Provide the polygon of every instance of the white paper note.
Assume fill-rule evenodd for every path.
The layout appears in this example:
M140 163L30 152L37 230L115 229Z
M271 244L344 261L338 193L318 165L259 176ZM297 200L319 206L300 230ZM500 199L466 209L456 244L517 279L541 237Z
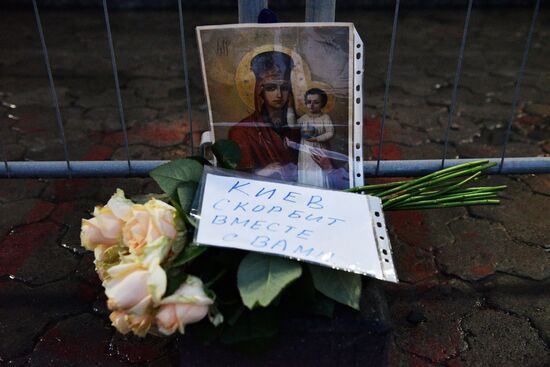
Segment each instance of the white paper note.
M208 173L205 178L196 242L200 244L240 249L284 256L391 281L397 282L379 199L362 195L238 177L230 177ZM373 204L378 207L374 211L369 206L369 200ZM377 237L382 237L382 241L377 241Z

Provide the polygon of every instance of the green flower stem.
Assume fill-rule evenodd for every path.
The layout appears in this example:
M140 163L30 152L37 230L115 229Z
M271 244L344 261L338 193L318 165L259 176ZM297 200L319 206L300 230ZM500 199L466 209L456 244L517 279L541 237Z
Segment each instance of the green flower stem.
M488 199L484 200L476 200L462 201L446 203L433 204L425 205L413 205L394 208L388 210L406 210L429 209L445 208L462 206L485 205L496 205L500 203L500 200L496 199Z
M495 165L495 163L486 163L489 161L475 161L477 162L472 162L447 168L422 177L414 180L409 181L397 187L385 191L379 194L381 197L391 194L401 193L406 189L410 190L414 188L416 189L422 187L431 186L449 179L462 176L482 170Z
M399 205L396 207L401 207L413 205L427 205L438 204L448 202L465 201L469 201L474 199L476 200L495 199L499 197L495 194L475 193L473 194L454 195L442 198L427 200L420 200L413 202L408 203Z
M489 186L465 188L466 184L478 181L483 171L497 164L484 159L446 168L416 179L363 186L344 190L348 192L360 193L380 197L385 210L441 208L459 206L494 204L499 204L497 193L507 186Z
M386 189L390 187L393 187L401 185L407 182L409 182L408 180L405 180L401 181L397 181L379 184L375 184L345 189L342 191L356 193L369 191L373 190L377 190Z

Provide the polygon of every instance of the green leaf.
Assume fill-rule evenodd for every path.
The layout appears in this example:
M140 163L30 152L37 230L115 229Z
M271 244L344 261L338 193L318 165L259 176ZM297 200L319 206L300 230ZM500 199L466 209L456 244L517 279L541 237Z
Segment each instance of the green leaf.
M241 153L238 144L233 141L229 140L217 140L212 147L212 151L217 159L220 166L224 168L231 169L236 169L240 161L241 157Z
M163 191L170 196L175 196L178 186L183 183L191 182L198 183L202 177L203 167L201 164L194 160L188 159L178 159L160 166L150 172L150 176L156 181Z
M181 209L184 214L188 214L190 210L194 197L197 187L198 186L196 182L185 182L177 185L177 193Z
M164 297L169 296L174 293L185 280L187 278L187 274L181 269L171 268L167 272L167 288Z
M208 160L201 156L189 156L185 158L187 159L194 160L201 164L202 165L212 166L212 164Z
M174 260L171 265L172 268L178 267L183 265L194 259L203 253L209 248L206 246L187 245L181 252Z
M312 277L315 288L324 295L338 302L349 306L359 311L359 304L361 292L361 275L343 271L335 270L325 267L308 264Z
M270 256L251 252L245 256L239 265L237 277L237 283L243 303L251 310L256 306L267 307L279 294L283 289L293 281L301 276L302 270L300 263L275 256Z
M333 300L321 294L317 293L315 300L311 306L311 312L315 314L327 317L332 319L334 311L335 305Z

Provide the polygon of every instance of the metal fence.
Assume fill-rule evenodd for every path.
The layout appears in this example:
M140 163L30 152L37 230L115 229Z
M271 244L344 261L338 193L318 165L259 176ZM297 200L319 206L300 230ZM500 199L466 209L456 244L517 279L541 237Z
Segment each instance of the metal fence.
M5 150L3 164L0 168L0 178L95 177L144 177L153 169L166 161L140 160L131 160L128 147L128 138L118 76L115 51L112 38L107 0L102 2L116 92L121 130L123 135L126 160L112 161L74 161L70 159L60 110L39 11L36 0L31 0L34 12L55 111L59 135L62 143L65 161L8 161ZM395 51L399 20L400 0L396 0L393 21L393 25L388 58L383 107L378 145L378 155L376 160L364 162L364 176L418 176L443 168L466 162L473 159L447 159L449 136L457 101L464 52L467 41L472 10L473 0L468 0L462 38L459 50L441 159L429 160L382 160L381 155L384 138L384 128L391 86L392 69ZM528 57L534 31L540 10L541 0L536 0L529 30L525 43L522 60L515 83L510 115L502 143L501 157L483 158L499 163L488 172L494 174L513 174L550 173L550 157L533 157L523 158L506 156L507 148L519 98L522 80ZM335 0L307 0L306 5L306 13L305 20L309 22L334 22ZM243 23L256 22L259 11L267 6L267 0L239 0L239 21ZM185 81L185 90L188 97L190 95L184 31L185 27L182 8L182 0L178 0L179 27L181 40L182 61ZM191 135L193 131L190 98L186 98ZM193 152L192 139L189 151Z

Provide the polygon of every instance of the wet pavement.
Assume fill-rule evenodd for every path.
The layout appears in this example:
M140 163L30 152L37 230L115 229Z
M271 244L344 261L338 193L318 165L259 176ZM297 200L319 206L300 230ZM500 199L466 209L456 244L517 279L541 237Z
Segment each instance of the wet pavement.
M0 365L154 365L265 365L510 366L549 366L550 358L550 175L491 176L489 184L508 184L501 206L387 213L400 285L368 282L365 299L366 311L359 316L340 308L334 321L290 315L282 322L282 334L268 353L253 357L222 345L202 346L188 336L142 339L117 335L109 325L102 288L92 266L93 256L79 247L80 218L87 217L95 204L105 202L118 186L131 195L159 190L150 179L82 179L0 180ZM177 13L165 12L113 12L111 21L132 159L169 159L189 154L188 122ZM447 11L402 11L382 154L387 159L440 159L458 51L462 34L464 11L455 9ZM101 11L43 13L43 24L71 160L125 159L106 35ZM500 154L503 134L511 113L513 91L531 15L530 9L486 10L474 9L456 110L450 135L449 158L495 157ZM33 13L0 12L0 99L7 103L0 108L0 140L9 160L64 160ZM511 156L549 156L550 144L550 14L543 9L538 22L507 152ZM392 12L364 11L337 14L337 21L354 21L366 44L365 143L371 146L365 157L376 157ZM236 22L236 12L208 13L186 13L192 113L194 132L206 129L207 117L193 28L198 25ZM280 13L282 21L300 21L301 13ZM378 299L378 288L384 289L386 300Z

